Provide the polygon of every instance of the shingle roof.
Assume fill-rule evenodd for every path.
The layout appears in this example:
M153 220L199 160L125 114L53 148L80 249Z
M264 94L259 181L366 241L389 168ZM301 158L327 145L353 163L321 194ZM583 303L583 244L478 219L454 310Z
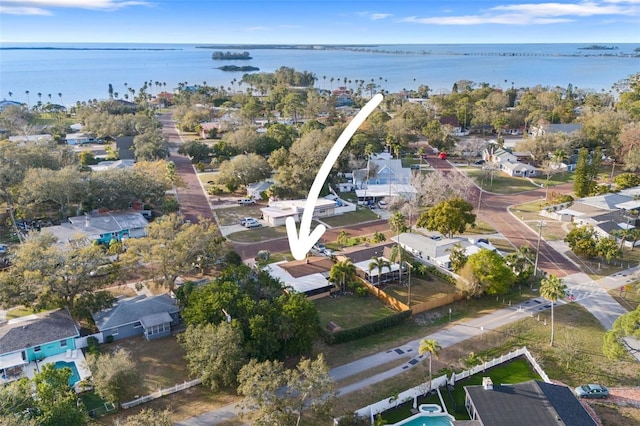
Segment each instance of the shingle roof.
M91 314L98 329L102 331L108 329L121 326L135 322L140 321L142 317L160 313L169 313L178 312L179 309L175 302L167 293L151 297L143 295L118 301L112 308Z
M36 346L51 342L79 336L79 332L74 321L66 309L59 310L41 313L10 321L0 326L0 354L10 353L30 347Z
M524 426L554 425L573 426L587 426L596 425L569 388L539 381L532 380L512 385L494 385L492 390L486 390L481 386L466 386L465 390L471 399L484 425L499 426L509 426L513 425Z

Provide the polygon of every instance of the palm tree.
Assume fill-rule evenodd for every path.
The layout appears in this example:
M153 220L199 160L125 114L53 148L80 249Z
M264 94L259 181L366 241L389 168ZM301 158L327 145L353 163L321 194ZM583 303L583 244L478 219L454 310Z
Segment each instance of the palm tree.
M345 292L345 284L350 281L354 278L356 274L356 270L355 266L350 259L345 259L334 264L331 269L329 275L329 279L333 282L339 283L342 294Z
M435 355L436 359L440 350L442 349L440 344L434 339L425 339L420 342L419 347L419 354L424 355L425 353L429 353L429 381L431 384L432 378L432 360Z
M371 258L368 269L370 274L374 269L378 269L378 280L377 293L379 296L379 287L380 287L382 271L385 267L390 268L390 263L382 257L375 256Z
M551 301L551 337L550 346L553 346L554 340L554 305L557 300L566 296L567 292L567 287L562 280L554 275L549 275L548 278L544 278L541 282L540 291L541 296L547 300Z
M13 95L13 92L9 91L8 94L9 98L11 99Z
M27 105L28 109L30 108L29 93L30 93L29 90L26 90L25 93L27 97Z

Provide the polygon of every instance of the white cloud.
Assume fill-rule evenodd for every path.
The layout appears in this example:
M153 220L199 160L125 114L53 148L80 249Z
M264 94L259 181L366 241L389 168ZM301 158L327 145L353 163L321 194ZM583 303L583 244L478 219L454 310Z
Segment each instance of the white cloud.
M640 8L633 5L640 5L640 0L605 0L601 1L581 1L573 3L562 3L554 2L499 5L488 9L483 13L477 14L453 16L442 16L420 17L412 16L404 18L400 21L414 23L440 25L470 25L493 24L516 25L527 25L536 24L541 25L575 21L585 17L606 16L627 16L640 15Z
M357 15L361 17L369 19L374 21L381 20L391 17L393 15L389 13L383 13L371 12L365 11L367 12L358 12Z
M45 15L43 16L51 15L51 12L41 8L33 7L11 6L0 5L0 14L21 15Z
M373 13L369 16L371 20L380 20L385 19L393 15L389 14L390 13Z
M0 10L1 13L33 15L52 15L50 9L59 8L74 8L96 10L113 11L132 6L150 6L151 2L134 0L38 0L3 0L3 5Z

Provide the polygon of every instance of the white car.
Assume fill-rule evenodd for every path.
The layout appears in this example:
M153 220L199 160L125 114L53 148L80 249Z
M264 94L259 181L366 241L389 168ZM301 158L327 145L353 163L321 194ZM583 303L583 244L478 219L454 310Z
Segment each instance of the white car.
M386 209L388 206L387 202L383 200L379 200L381 201L378 201L378 207L382 209Z
M238 204L241 205L254 205L256 204L256 200L247 198L245 199L238 200Z
M255 228L260 227L262 226L260 222L259 223L256 219L250 218L246 218L251 220L245 220L244 225L247 228Z

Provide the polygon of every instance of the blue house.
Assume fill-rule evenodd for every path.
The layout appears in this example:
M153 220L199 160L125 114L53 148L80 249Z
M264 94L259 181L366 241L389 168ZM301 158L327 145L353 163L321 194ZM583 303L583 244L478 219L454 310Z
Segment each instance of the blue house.
M115 340L141 335L145 336L147 340L163 337L171 334L172 327L180 324L179 308L174 300L167 293L150 297L142 295L117 301L111 308L92 314L95 324L105 339L110 335Z
M80 334L75 322L66 308L19 318L0 324L0 374L4 382L22 377L24 366L31 362L67 352L76 349L75 340Z

